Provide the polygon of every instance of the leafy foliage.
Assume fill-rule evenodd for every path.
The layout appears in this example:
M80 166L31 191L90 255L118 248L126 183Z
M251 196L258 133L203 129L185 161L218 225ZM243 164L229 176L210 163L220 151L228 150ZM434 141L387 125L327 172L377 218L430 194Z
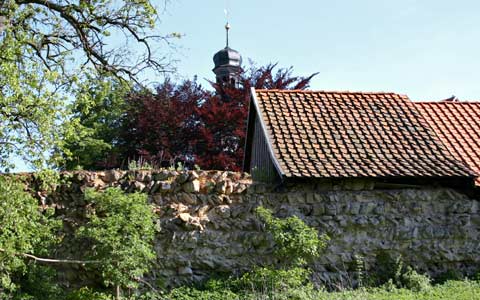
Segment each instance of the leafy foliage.
M382 287L366 289L365 288L335 292L331 292L302 287L286 289L286 290L269 291L264 288L255 290L247 289L235 293L229 290L201 290L185 287L175 289L166 295L165 299L183 299L194 300L201 299L248 300L278 299L276 300L340 300L389 300L393 299L398 300L449 300L453 299L458 300L465 300L478 299L480 294L480 283L473 281L463 280L465 281L448 281L441 285L434 286L430 289L422 291L414 291L406 289L400 289L394 288L389 290Z
M420 274L411 267L407 267L404 273L401 274L399 279L398 280L400 286L407 289L414 291L422 291L427 290L431 287L430 283L430 279L427 275L421 274Z
M56 270L49 266L40 264L34 261L28 261L24 272L17 272L14 277L14 281L18 287L14 294L13 299L30 300L41 300L62 299L65 292L57 282L57 274Z
M480 283L469 281L448 281L444 284L435 286L430 289L421 291L414 291L406 289L399 289L395 288L390 290L383 288L362 289L349 291L337 292L322 292L314 293L312 298L305 298L307 299L330 300L352 300L356 299L373 300L388 300L392 299L399 300L409 300L413 299L418 300L445 300L454 299L458 300L477 299L480 294Z
M110 188L103 192L97 192L93 190L87 190L85 194L86 201L94 207L88 216L88 222L78 230L78 236L91 242L87 249L88 257L93 260L99 260L98 264L91 264L92 269L99 271L106 285L128 288L137 288L139 280L150 268L155 257L153 246L155 227L153 211L146 201L146 195L137 193L133 194L126 194L119 189Z
M78 86L75 91L76 97L70 108L73 114L72 118L68 122L72 131L68 134L65 134L65 146L61 150L62 154L66 161L65 169L108 169L116 166L116 159L120 154L120 134L123 130L124 122L127 113L130 109L126 102L125 98L132 88L129 84L111 77L86 75L87 79Z
M115 77L121 81L128 80L138 82L138 73L147 68L162 72L170 69L169 62L158 56L153 44L166 41L177 34L160 36L152 33L157 19L156 11L149 0L97 0L87 1L57 0L1 0L0 5L1 26L0 33L0 166L8 171L14 165L9 158L12 154L20 157L35 167L43 167L47 164L59 164L62 160L63 156L51 155L54 150L63 149L65 137L72 134L76 130L69 121L70 112L66 104L69 97L85 79L83 74L92 74ZM129 47L136 44L142 47L135 47L135 54L129 52Z
M113 298L109 295L99 292L97 292L85 287L82 288L74 291L70 293L69 294L66 298L66 300L113 300Z
M174 300L228 300L239 299L238 295L229 290L219 290L215 291L207 290L199 290L194 288L188 287L180 287L172 290L165 299Z
M246 273L239 278L233 281L231 285L235 291L249 290L266 291L281 291L305 287L313 288L309 282L309 277L311 273L309 270L297 267L286 270L282 269L278 270L267 268L258 268Z
M97 70L106 71L119 76L125 75L134 79L137 72L147 67L153 67L159 71L165 71L165 65L161 63L163 59L157 57L151 43L155 41L163 41L177 34L162 36L152 34L156 21L157 11L149 0L122 0L118 1L108 0L74 1L68 0L4 0L0 8L1 15L5 17L6 23L4 35L17 41L17 45L21 48L23 61L35 61L40 63L39 67L57 72L60 76L73 75L69 71L77 66L91 66ZM127 47L128 42L139 46L135 49L137 54L130 57L131 53ZM118 37L121 33L125 38L125 45L119 44ZM77 64L69 64L73 58L78 60Z
M0 235L0 293L11 293L20 287L12 280L12 277L26 272L27 268L34 268L34 266L27 264L28 259L24 254L41 255L47 255L51 245L58 241L54 233L59 224L58 222L51 218L51 211L40 212L37 200L23 190L25 186L8 177L2 176L0 179L0 222L1 226Z
M317 230L305 224L302 220L295 216L284 219L277 218L273 216L271 211L262 207L258 207L255 212L265 224L267 231L271 234L276 245L275 250L275 255L284 266L292 265L293 266L300 266L305 265L308 260L318 257L326 246L327 241L329 240L328 236L324 234L319 237Z
M67 140L67 149L64 154L73 158L65 167L71 169L80 166L88 169L109 168L117 167L126 168L127 162L143 160L154 166L168 167L180 163L191 170L195 164L205 169L240 170L242 165L250 91L251 85L257 88L306 89L312 77L297 77L292 75L292 69L280 69L275 72L276 65L272 64L262 68L252 67L245 75L242 88L238 89L213 84L214 92L207 91L195 80L187 80L180 83L175 83L168 79L153 91L142 89L134 90L128 93L128 86L116 83L114 79L93 77L79 89L73 107L76 116L71 123L74 129Z
M56 126L58 121L66 117L67 113L63 105L65 97L52 91L56 89L45 89L46 86L62 86L64 81L55 70L49 70L42 67L41 62L37 59L28 58L34 55L34 50L28 47L33 37L25 33L14 32L12 27L8 27L0 38L0 166L8 170L14 165L9 160L9 156L13 154L18 156L38 167L46 160L45 151L60 143L60 136ZM30 9L16 11L16 18L21 22L34 12Z
M259 89L304 89L308 88L310 81L316 74L306 77L292 76L292 68L280 68L275 73L276 63L261 67L251 66L247 73L243 74L242 85L239 90L232 87L213 84L215 92L210 94L198 109L199 126L195 142L195 153L196 163L204 169L214 169L240 171L243 163L246 129L251 87Z
M404 288L416 291L420 291L427 290L431 287L430 283L430 279L427 275L420 274L411 267L406 265L403 261L401 256L393 257L386 252L382 252L377 255L377 263L375 271L373 275L377 285L385 284L394 286L398 288Z
M140 157L158 166L168 167L180 162L187 163L192 168L192 142L195 138L195 129L198 123L195 111L208 93L195 81L185 81L177 85L167 79L163 84L159 85L154 93L146 91L131 94L127 99L129 109L126 113L125 124L120 135L123 160L135 160Z

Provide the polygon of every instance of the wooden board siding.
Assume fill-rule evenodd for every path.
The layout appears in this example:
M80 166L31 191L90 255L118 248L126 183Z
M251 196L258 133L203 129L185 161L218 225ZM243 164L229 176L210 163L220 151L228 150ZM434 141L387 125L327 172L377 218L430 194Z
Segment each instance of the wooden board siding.
M263 131L258 116L255 121L254 128L253 138L252 143L252 150L250 166L249 172L250 172L254 181L269 182L274 182L279 180L279 176L277 172L269 152L268 145L266 138Z

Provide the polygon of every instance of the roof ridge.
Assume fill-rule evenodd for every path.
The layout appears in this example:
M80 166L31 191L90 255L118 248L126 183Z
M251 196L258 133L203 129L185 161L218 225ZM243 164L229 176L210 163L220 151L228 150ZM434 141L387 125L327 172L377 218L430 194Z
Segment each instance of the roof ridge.
M453 101L435 100L428 100L424 101L420 100L422 101L412 101L416 104L480 104L480 100L469 100Z
M387 92L383 91L373 92L351 91L345 90L346 91L342 91L314 90L307 90L295 89L291 90L283 89L255 89L255 91L260 92L283 92L290 93L294 92L299 93L297 92L306 93L326 93L347 94L387 94L403 96L407 96L406 94L402 94L393 92Z

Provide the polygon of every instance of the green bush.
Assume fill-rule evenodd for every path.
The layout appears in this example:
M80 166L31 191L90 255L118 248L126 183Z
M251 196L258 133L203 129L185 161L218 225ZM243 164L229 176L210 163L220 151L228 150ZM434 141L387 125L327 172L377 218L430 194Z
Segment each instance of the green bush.
M405 272L401 274L400 278L398 280L400 286L407 289L414 291L423 291L427 290L431 287L430 282L430 278L426 275L417 273L413 268L409 267L408 266Z
M377 255L377 264L375 270L374 278L373 282L379 285L389 286L393 284L397 288L405 288L414 291L423 291L429 289L431 286L430 282L431 282L430 278L426 275L420 274L411 267L404 264L401 255L393 258L386 252L382 252Z
M22 183L18 182L13 178L2 176L0 178L0 299L4 298L9 299L10 295L20 288L21 284L17 279L21 279L28 269L28 264L31 259L26 257L25 254L40 256L44 256L48 255L53 245L58 242L58 238L55 232L62 223L54 219L52 210L40 211L38 205L38 201L29 194L24 191L25 187Z
M71 292L66 298L66 300L113 300L113 297L104 293L96 292L88 288L85 287L78 290Z
M186 287L180 287L172 290L165 298L167 300L235 300L240 299L238 295L227 289L223 290L210 291L208 290L199 290L194 288Z
M87 265L90 269L101 274L105 286L114 286L120 288L136 289L142 276L149 271L156 256L153 245L155 230L155 215L151 207L147 202L147 195L138 193L132 194L127 194L117 188L110 188L101 193L93 190L87 190L85 194L86 201L92 208L87 217L89 221L77 230L77 237L86 240L86 258L98 262Z
M255 291L281 291L303 287L311 287L309 281L310 271L303 268L298 267L286 270L281 269L277 270L266 268L258 268L246 273L241 277L232 281L231 286L234 291L244 291L248 290Z
M326 246L328 240L328 236L324 234L319 237L317 230L307 225L300 219L296 216L289 217L284 219L274 217L271 211L262 207L258 207L255 212L265 224L266 230L271 234L276 245L274 255L280 262L283 267L295 266L303 266L310 260L319 256L321 252Z

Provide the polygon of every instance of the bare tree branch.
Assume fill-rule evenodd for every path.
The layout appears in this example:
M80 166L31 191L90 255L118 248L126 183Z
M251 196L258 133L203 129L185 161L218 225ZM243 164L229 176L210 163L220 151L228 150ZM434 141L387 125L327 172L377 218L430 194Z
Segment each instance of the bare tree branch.
M18 256L22 256L40 262L48 263L67 264L96 264L101 263L101 261L95 260L75 260L61 259L57 259L43 258L35 256L31 254L23 253L16 253L12 255ZM0 252L4 252L2 253L8 252L4 249L0 248Z
M145 16L134 9L132 15L127 4L110 14L100 11L92 10L88 11L80 6L67 1L63 4L50 0L14 0L20 6L33 5L44 8L65 22L66 26L72 30L72 34L61 34L57 32L35 32L36 36L42 36L42 39L38 45L31 43L29 45L46 66L51 67L50 60L57 64L55 58L65 54L58 48L63 47L67 51L66 43L72 46L71 50L82 50L87 60L87 64L92 64L96 69L110 73L122 79L124 75L138 83L137 77L140 72L147 68L151 68L159 72L167 72L167 65L163 63L164 57L159 60L154 54L151 43L157 41L165 41L170 47L169 36L151 35L143 35L145 24ZM106 37L105 32L110 28L117 29L127 33L127 37L131 37L145 49L144 56L132 65L120 65L110 59L115 57L116 51L104 51L105 44L103 41ZM51 53L55 49L54 54Z

